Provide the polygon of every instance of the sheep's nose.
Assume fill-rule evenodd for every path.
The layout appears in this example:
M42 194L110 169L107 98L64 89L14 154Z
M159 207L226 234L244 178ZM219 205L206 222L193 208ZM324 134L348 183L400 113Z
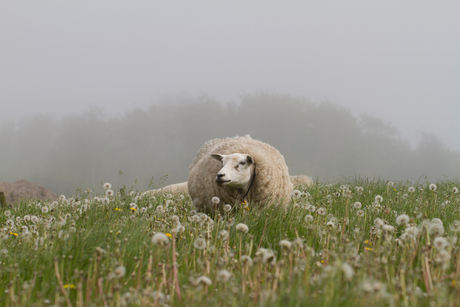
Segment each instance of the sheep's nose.
M219 179L225 176L225 174L219 173L218 172L216 180L217 179Z

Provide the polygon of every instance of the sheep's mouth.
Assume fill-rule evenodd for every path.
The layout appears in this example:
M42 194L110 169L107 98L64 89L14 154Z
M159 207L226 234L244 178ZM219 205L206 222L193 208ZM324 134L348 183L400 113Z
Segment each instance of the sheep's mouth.
M227 184L232 181L230 180L219 180L217 179L215 180L218 185L222 185Z

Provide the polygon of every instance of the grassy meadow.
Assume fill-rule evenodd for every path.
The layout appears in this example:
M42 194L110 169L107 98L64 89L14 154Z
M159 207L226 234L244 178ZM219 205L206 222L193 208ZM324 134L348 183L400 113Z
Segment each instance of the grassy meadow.
M61 197L55 202L24 201L0 212L0 306L460 306L460 206L459 181L446 181L420 183L377 181L357 179L333 184L316 183L312 188L296 187L288 207L248 208L226 206L232 210L211 217L195 211L187 195L158 194L152 197L135 190L117 193L107 184L105 194L95 196L92 191L80 191L72 198Z

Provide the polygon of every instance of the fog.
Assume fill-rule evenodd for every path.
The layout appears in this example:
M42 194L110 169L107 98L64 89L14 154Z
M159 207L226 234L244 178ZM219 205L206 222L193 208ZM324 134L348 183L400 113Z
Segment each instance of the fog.
M0 120L1 156L0 181L12 181L22 178L35 181L59 193L73 193L76 187L97 187L103 180L132 185L137 178L139 188L144 188L153 175L158 186L162 175L169 174L168 183L186 180L188 166L198 149L210 138L247 134L272 144L284 154L293 174L303 173L326 181L354 175L377 176L391 180L414 179L426 175L433 179L458 176L460 93L460 2L387 1L383 2L345 1L300 2L236 1L221 3L209 1L133 1L80 1L71 3L56 1L6 1L0 2Z
M291 174L306 174L323 182L346 178L365 177L398 181L403 180L434 180L457 177L460 164L460 153L448 150L435 135L425 134L414 150L401 138L397 129L374 117L364 116L357 118L348 110L329 103L314 103L305 98L266 93L242 96L238 103L225 104L205 95L192 98L170 97L146 109L136 108L119 117L108 117L99 109L93 109L76 116L66 116L61 119L47 115L37 115L16 125L5 122L1 125L0 167L3 181L12 181L23 178L36 182L54 191L68 195L75 193L76 188L100 188L105 181L111 182L117 190L124 185L142 190L150 185L158 187L170 183L186 181L188 176L188 167L200 147L208 140L219 137L249 134L254 138L266 141L280 150L285 157Z

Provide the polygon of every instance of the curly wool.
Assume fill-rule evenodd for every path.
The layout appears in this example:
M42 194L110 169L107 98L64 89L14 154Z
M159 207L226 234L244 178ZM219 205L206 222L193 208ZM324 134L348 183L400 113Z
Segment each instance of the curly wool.
M220 211L225 204L233 204L242 200L240 193L236 190L226 187L220 187L215 181L216 175L219 171L221 167L220 163L211 157L212 153L227 155L235 153L247 154L252 157L255 165L255 178L252 186L247 196L247 200L252 204L262 205L277 202L287 204L293 188L289 175L287 166L284 158L278 150L266 143L247 137L239 137L237 138L214 139L208 142L201 148L190 166L190 172L188 182L188 190L195 206L198 210L205 211L214 211L215 206L211 200L214 197L219 197L221 201L217 206Z

